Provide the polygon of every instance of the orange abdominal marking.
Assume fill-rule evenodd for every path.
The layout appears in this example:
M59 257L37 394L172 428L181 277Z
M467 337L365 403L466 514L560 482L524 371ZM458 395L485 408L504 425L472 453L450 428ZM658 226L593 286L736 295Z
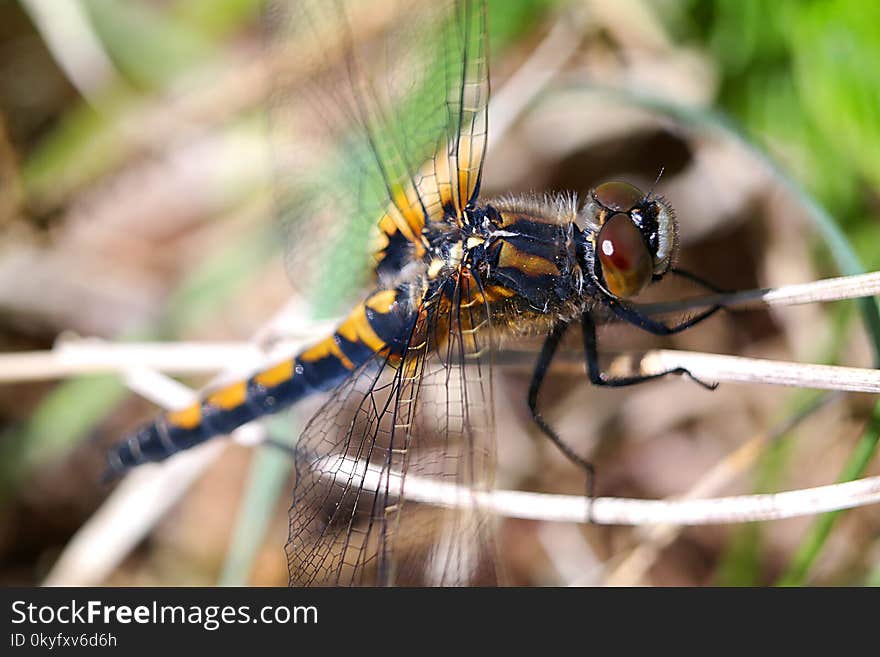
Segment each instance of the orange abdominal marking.
M366 305L359 305L339 327L336 331L340 336L353 343L359 342L366 345L374 352L378 352L385 348L386 344L384 340L378 336L370 325L366 315ZM379 301L380 305L385 301L381 299ZM371 301L380 294L378 294L369 300Z
M292 358L257 374L253 377L255 382L266 387L274 387L289 380L293 377L295 362Z
M335 335L324 339L300 354L300 359L305 362L314 362L329 357L334 357L338 359L346 369L353 370L355 366L345 355L338 346ZM340 331L336 331L341 334L341 326Z
M224 410L236 408L245 402L247 393L247 385L246 381L239 381L218 390L209 395L205 401L209 404Z
M392 217L390 214L384 214L379 221L379 227L381 232L380 243L383 248L388 245L387 235L392 235L400 231L398 224ZM412 236L408 230L404 235L411 241ZM383 236L385 239L381 240Z
M199 403L195 403L183 409L166 413L165 418L168 424L185 429L192 429L199 425L201 418L201 408Z

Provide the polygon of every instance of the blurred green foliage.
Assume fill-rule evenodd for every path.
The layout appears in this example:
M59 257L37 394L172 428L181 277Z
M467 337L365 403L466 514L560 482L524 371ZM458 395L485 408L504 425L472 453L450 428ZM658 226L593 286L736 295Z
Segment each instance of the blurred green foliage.
M875 219L880 184L880 66L880 3L857 0L781 0L775 3L758 0L685 0L674 27L681 38L697 43L711 54L722 76L717 103L739 121L753 138L763 145L818 199L847 230L859 235L853 246L871 269L880 263L880 223Z
M880 224L876 217L880 192L880 70L873 64L880 60L880 4L858 0L787 0L764 2L757 0L684 0L670 23L680 37L711 53L721 78L716 104L740 123L750 139L764 147L803 185L811 197L807 205L827 208L839 228L847 232L856 255L869 270L880 265ZM715 580L732 586L762 583L759 553L762 539L759 525L738 529ZM811 568L821 551L839 514L826 514L816 521L778 583L794 586L808 581ZM878 449L875 422L870 424L841 476L841 481L862 475ZM772 489L784 469L785 450L778 446L767 455L758 477L758 490ZM876 308L862 304L869 327L876 329Z

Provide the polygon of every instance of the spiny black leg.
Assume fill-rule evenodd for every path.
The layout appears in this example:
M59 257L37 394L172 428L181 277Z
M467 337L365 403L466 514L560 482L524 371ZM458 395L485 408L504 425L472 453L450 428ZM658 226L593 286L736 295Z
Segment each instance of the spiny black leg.
M650 333L657 335L672 335L685 330L701 322L724 307L720 305L716 305L676 325L669 325L657 320L618 300L608 302L608 306L617 317Z
M528 398L528 404L532 419L544 435L549 438L566 457L586 473L586 494L589 502L586 519L588 523L592 521L592 502L595 496L595 469L592 463L581 457L566 443L559 436L553 428L549 426L537 410L537 402L540 389L553 358L562 338L570 324L566 322L558 322L553 328L544 343L530 383Z
M590 314L587 312L582 315L582 328L587 370L590 381L595 385L609 387L622 387L641 383L671 374L679 374L687 376L692 380L707 389L713 390L718 387L718 383L708 384L695 377L686 368L680 367L653 374L622 377L610 377L602 372L599 365L595 322Z
M673 267L668 271L670 273L686 279L718 294L725 294L730 292L729 290L725 290L716 286L712 283L689 271Z

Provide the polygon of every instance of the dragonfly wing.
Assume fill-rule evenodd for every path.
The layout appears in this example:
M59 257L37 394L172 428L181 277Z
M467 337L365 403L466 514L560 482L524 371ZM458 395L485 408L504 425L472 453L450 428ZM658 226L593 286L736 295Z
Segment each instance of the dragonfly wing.
M384 492L379 479L392 465L388 442L390 417L387 413L399 376L399 366L391 361L383 361L377 358L340 386L307 425L296 446L295 457L296 479L290 511L289 540L286 547L291 585L364 585L376 581L377 571L376 537L382 530L381 525L374 534L375 526L384 524L384 509L393 502L392 491Z
M459 303L471 293L471 284L456 282L446 297L423 305L403 358L376 361L340 387L308 425L296 448L296 481L290 519L290 538L287 549L292 584L365 585L387 584L450 585L497 584L493 519L482 508L491 490L494 467L494 428L490 361L492 351L485 304Z
M486 106L489 90L486 46L486 16L483 2L458 0L377 3L366 0L306 0L298 2L274 2L267 16L273 82L269 121L277 171L275 188L290 241L287 266L296 287L313 294L332 285L337 291L357 288L358 279L375 263L380 275L397 273L407 262L424 254L422 229L428 221L449 221L443 210L454 209L452 216L462 217L465 205L477 196L486 137ZM376 262L372 263L363 247L379 221Z
M430 586L497 585L500 578L495 540L495 518L484 510L492 490L495 462L495 439L492 364L495 346L486 303L475 281L463 272L436 306L426 314L425 322L444 339L425 347L428 351L419 360L421 366L417 408L411 429L415 448L410 455L405 484L406 504L399 515L396 529L398 541L395 581L414 582ZM438 508L412 502L427 497L443 497L444 507Z

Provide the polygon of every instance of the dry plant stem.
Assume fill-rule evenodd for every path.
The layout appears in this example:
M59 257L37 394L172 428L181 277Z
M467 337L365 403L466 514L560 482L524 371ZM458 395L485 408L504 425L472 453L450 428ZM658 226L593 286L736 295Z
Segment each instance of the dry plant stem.
M321 321L291 329L285 329L285 339L266 349L254 342L230 342L112 343L97 339L65 339L59 342L54 349L46 351L20 352L0 355L0 383L70 377L77 375L123 372L142 367L178 376L216 373L220 370L241 371L261 363L283 358L335 327L335 322Z
M649 304L637 304L640 311L652 314L658 314L687 311L717 305L732 309L769 306L787 306L859 298L880 295L880 271L871 273L839 277L806 283L720 294L706 295L673 301Z
M691 500L645 500L614 498L598 498L592 504L592 518L597 524L636 525L663 523L686 525L722 524L782 519L868 505L880 502L880 477L870 477L843 483L780 493ZM584 521L585 499L577 496L549 496L557 499L548 500L538 494L515 491L501 491L490 496L493 500L486 505L494 512L513 517L575 522Z
M228 343L201 343L179 342L167 344L115 344L89 338L80 342L68 342L48 351L20 352L1 356L0 382L24 381L113 372L123 372L133 367L147 367L173 375L193 375L217 372L219 363L241 365L255 360L261 354L256 346L246 342Z
M96 340L66 343L50 351L17 353L0 356L0 382L13 382L112 372L127 372L141 367L176 375L186 375L214 373L223 368L236 374L246 375L257 366L287 357L319 335L318 331L305 330L293 339L275 345L268 353L252 343L174 343L114 344ZM876 393L880 391L880 371L873 369L804 364L703 353L668 350L655 350L639 354L623 354L614 359L607 370L615 374L634 373L647 375L681 367L687 369L697 378L708 381L757 383ZM321 323L320 329L328 329L331 323Z
M47 580L51 583L83 584L100 582L152 527L158 519L188 488L190 484L223 447L219 442L184 457L173 459L157 468L144 470L129 477L100 511L81 530L71 542ZM642 374L683 367L699 378L711 380L744 381L875 392L880 391L877 371L812 365L801 365L726 356L657 350L644 355L637 364ZM638 518L647 523L672 522L679 524L695 524L693 513L680 520L675 505L713 503L708 500L668 502L654 502L631 500L596 500L592 515L598 523L629 524ZM799 303L870 291L880 276L872 274L779 289L771 292L740 293L740 297L775 303ZM584 518L584 500L579 498L559 499L550 504L539 502L541 498L509 491L491 496L495 512L518 515L528 508L534 509L528 517L577 520ZM166 408L178 407L189 401L193 393L161 392L164 386L139 369L131 369L138 359L114 363L103 347L90 344L85 349L96 349L105 366L127 366L130 385ZM730 513L723 522L760 519L753 505L779 498L763 496L736 498L743 508L728 509L729 504L718 502L714 510L725 509ZM94 368L97 357L93 351L75 365L67 345L51 356L71 371L77 367ZM802 513L813 513L851 506L859 502L834 502L837 489L826 489L832 507L817 500ZM418 483L408 481L408 493L418 492ZM26 356L25 364L34 374L32 356ZM765 517L785 517L789 511L780 511ZM119 348L128 350L123 356L134 355L130 345ZM163 503L156 503L155 496L161 490ZM150 360L140 351L142 365ZM175 348L178 365L183 353ZM621 366L619 359L610 369ZM250 345L248 355L255 353ZM503 507L505 501L514 506ZM703 522L712 522L707 515ZM701 507L706 513L713 509Z
M54 378L83 374L126 371L133 367L146 367L175 374L193 374L218 371L229 363L240 364L252 359L260 348L252 344L232 343L111 344L97 341L75 342L68 340L52 351L0 354L0 382ZM755 305L791 305L856 298L880 294L880 272L868 273L770 289L760 289L728 294L703 296L671 302L638 305L639 309L654 314L685 311L723 303L727 308L740 308ZM767 383L877 392L876 375L869 370L791 364L766 361L737 362L731 357L695 353L685 367L689 369L718 367L717 372L704 372L707 379ZM295 348L325 334L336 322L321 322L284 330L285 342L273 347L270 358L280 354L287 355ZM684 356L674 352L652 352L652 357L670 359L667 364ZM651 368L660 363L648 360L642 365Z
M613 525L646 525L662 523L685 525L722 524L788 518L868 505L880 502L880 476L813 488L770 494L748 495L709 499L651 500L606 497L593 500L580 496L533 493L518 491L474 491L449 483L410 475L405 478L406 500L446 507L480 506L496 514L514 518L560 522L587 522L588 512L593 523ZM326 472L349 474L363 480L363 490L395 490L401 485L399 472L385 473L349 458L328 456Z
M222 441L217 441L150 468L142 468L129 475L108 501L83 527L69 544L47 579L46 584L87 585L101 582L186 490L223 447ZM772 495L760 495L704 500L659 501L600 498L594 501L591 512L594 522L606 524L654 524L658 523L693 524L735 522L781 518L847 508L880 501L880 476L836 485ZM554 521L582 522L586 520L587 499L581 497L502 491L491 493L468 491L449 484L410 476L405 483L409 500L445 506L478 503L496 513L513 517ZM143 371L134 371L129 382L133 387L170 406L182 405L192 395L175 382L149 380L160 375ZM376 488L380 482L376 472L366 470L364 489ZM255 430L254 425L242 427L237 434ZM340 466L352 468L352 464L344 462Z
M633 374L649 376L681 368L687 370L694 378L707 382L728 382L753 383L856 392L880 393L880 370L872 369L797 363L695 352L670 350L652 350L640 355L628 354L616 357L608 367L608 371L616 376Z
M28 13L56 61L65 73L68 79L82 96L94 106L94 97L112 84L118 84L120 80L112 61L106 52L89 19L84 4L76 2L56 4L50 0L23 0L20 5Z
M606 586L628 586L639 585L663 549L672 543L682 530L682 525L668 523L648 526L640 537L640 543L625 555L608 574L602 584ZM762 452L766 440L766 436L756 436L722 460L718 464L679 499L695 499L712 493L752 465Z
M178 500L225 446L224 442L212 442L186 452L160 466L148 466L131 473L70 540L44 581L44 586L94 586L102 584L121 562L137 545L159 520Z

